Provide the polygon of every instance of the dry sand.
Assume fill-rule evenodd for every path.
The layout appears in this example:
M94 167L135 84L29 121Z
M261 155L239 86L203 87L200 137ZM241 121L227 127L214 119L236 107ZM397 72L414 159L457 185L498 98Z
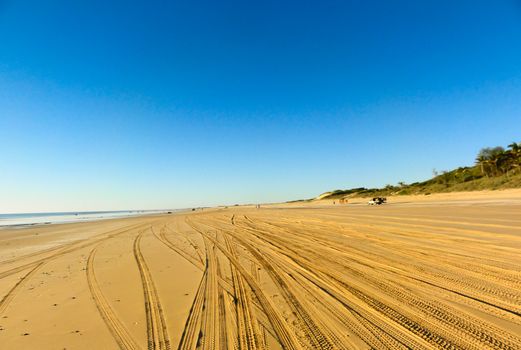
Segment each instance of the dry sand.
M358 204L338 206L324 203L260 208L237 207L182 214L0 230L0 349L335 349L404 348L521 349L521 196L515 191L507 195L497 194L424 199L412 198L375 207Z

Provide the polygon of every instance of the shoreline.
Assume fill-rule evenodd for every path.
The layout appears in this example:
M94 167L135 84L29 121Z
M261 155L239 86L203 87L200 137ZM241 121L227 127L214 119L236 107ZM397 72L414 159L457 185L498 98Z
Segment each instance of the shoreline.
M452 201L444 196L411 204L405 200L380 206L316 204L305 206L241 206L171 214L155 214L57 225L53 224L4 230L0 235L0 343L7 348L42 349L116 349L121 339L142 348L163 342L150 336L155 329L174 348L195 348L199 341L227 342L231 333L246 341L248 337L243 328L236 326L241 322L251 325L249 335L269 344L269 349L298 348L298 338L302 333L313 334L308 324L315 324L324 341L362 349L377 348L380 339L403 338L409 348L434 348L439 339L418 336L417 329L424 329L427 335L449 330L442 335L448 343L466 342L472 348L486 348L491 344L503 343L512 348L521 347L521 319L516 315L521 292L512 286L521 284L519 271L521 242L521 201L511 205L508 201L521 199L518 192L487 193L465 199L461 194ZM405 315L422 327L409 328L396 314ZM353 307L361 316L355 328L349 318ZM301 338L309 348L320 348L315 338ZM381 330L377 339L371 331L375 326Z
M147 211L103 211L83 212L79 213L73 212L45 213L34 213L36 215L30 215L33 213L10 214L2 214L3 217L0 217L0 231L11 228L14 229L20 229L32 227L37 227L54 225L80 223L84 223L110 220L149 216L152 215L168 215L186 211L186 209L179 209L175 210L155 211L145 212ZM23 222L23 219L35 219L38 218L45 218L41 220L30 222ZM8 217L9 215L21 217L17 223L16 218ZM90 215L97 215L99 214L109 214L105 216L87 216ZM41 214L52 214L50 215L39 215ZM14 222L10 223L5 224L5 222ZM116 214L121 213L121 215Z

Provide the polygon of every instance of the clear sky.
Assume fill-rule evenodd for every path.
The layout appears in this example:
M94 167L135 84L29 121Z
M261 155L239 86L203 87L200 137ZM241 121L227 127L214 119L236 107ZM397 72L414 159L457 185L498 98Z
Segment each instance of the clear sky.
M0 1L0 212L56 211L173 208L208 205L291 200L312 197L331 189L413 182L430 178L433 168L441 170L472 164L479 148L521 141L521 3L517 1L226 1L13 1Z

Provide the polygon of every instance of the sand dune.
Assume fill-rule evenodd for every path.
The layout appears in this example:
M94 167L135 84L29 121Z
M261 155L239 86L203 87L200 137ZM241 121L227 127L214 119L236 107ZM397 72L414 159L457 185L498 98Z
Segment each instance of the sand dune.
M405 203L374 207L359 205L255 208L239 207L182 214L111 220L88 223L55 225L0 231L0 348L5 349L404 349L521 349L521 203L476 200L471 203L452 202L449 197L442 203Z

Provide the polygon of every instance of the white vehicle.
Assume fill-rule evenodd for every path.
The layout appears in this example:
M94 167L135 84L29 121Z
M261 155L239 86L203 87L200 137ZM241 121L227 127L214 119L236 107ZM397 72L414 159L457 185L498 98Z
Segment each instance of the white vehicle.
M386 203L386 198L384 197L374 197L374 198L369 201L368 200L368 205L380 205Z

